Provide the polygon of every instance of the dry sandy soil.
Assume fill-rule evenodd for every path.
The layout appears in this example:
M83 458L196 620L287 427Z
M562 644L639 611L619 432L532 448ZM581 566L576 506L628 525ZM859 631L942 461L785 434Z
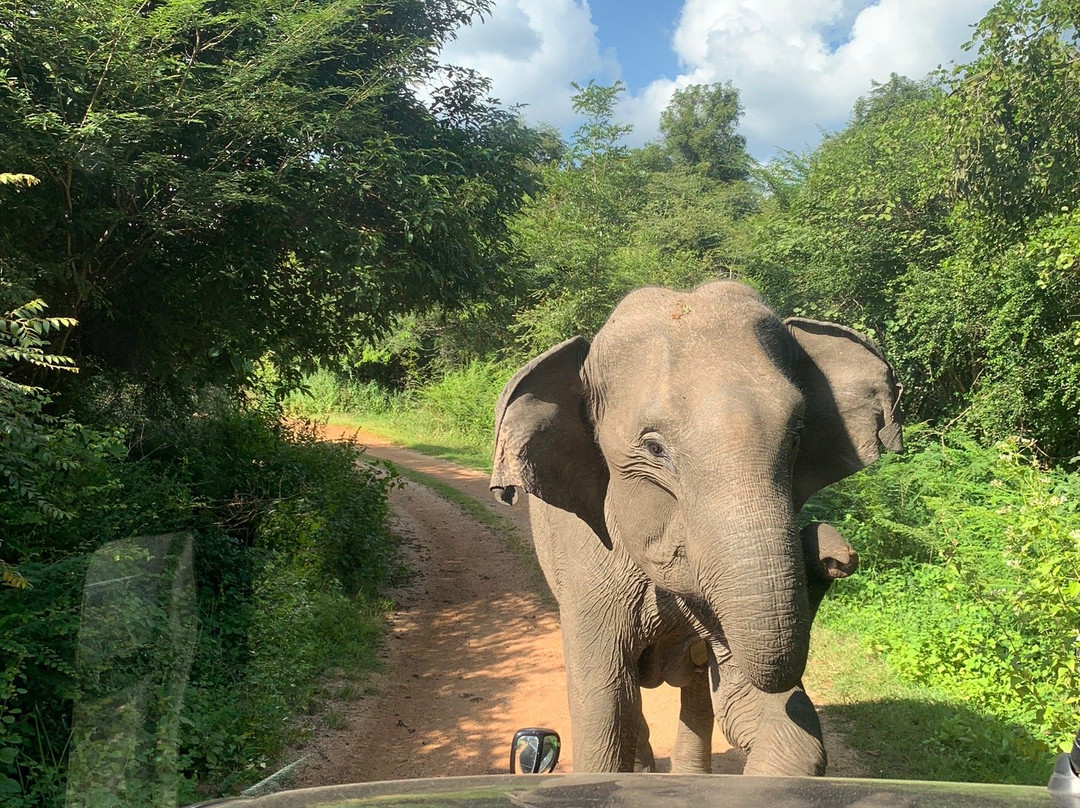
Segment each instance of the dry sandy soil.
M325 432L330 439L356 438L369 454L438 478L493 509L506 520L506 530L493 531L426 487L411 482L390 496L394 530L403 538L407 562L414 572L407 584L390 594L395 603L382 655L383 671L373 677L360 698L334 705L343 717L341 729L319 731L306 750L308 761L291 786L298 787L404 778L508 772L509 744L515 730L531 725L559 730L564 746L558 771L571 771L572 752L557 609L521 545L532 548L525 503L509 508L494 503L485 474L397 447L371 435L330 425ZM667 686L644 691L645 710L659 769L668 768L678 709L678 691ZM825 727L832 776L858 776L862 769L836 733ZM725 773L741 772L743 757L727 747L718 731L712 769Z

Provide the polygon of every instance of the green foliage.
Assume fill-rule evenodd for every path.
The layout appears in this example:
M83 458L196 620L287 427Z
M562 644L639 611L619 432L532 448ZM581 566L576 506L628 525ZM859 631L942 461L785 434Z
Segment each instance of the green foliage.
M925 683L1025 732L996 738L1006 752L1049 766L1051 753L1074 734L1080 707L1080 645L1076 635L1080 619L1080 536L1077 526L1080 476L1043 469L1031 454L1031 445L1013 439L984 449L955 430L943 438L927 433L915 440L919 450L904 456L888 456L865 473L826 491L808 510L814 517L830 519L859 551L864 569L834 592L838 603L829 624L835 629L856 631L905 678Z
M30 290L79 319L83 328L58 344L88 371L118 367L175 387L208 380L240 386L256 361L272 351L287 368L333 354L358 335L376 335L388 314L476 296L505 264L506 219L532 185L526 167L539 145L537 137L487 98L487 82L469 71L446 72L437 65L437 51L455 29L489 6L486 0L405 0L388 4L352 0L208 4L174 0L141 7L114 0L81 0L64 4L3 0L0 14L0 165L15 166L42 179L32 190L0 183L4 219L0 255L7 285ZM430 87L432 100L421 103L414 88Z
M358 382L352 381L332 371L323 369L304 377L301 387L291 392L282 404L290 415L305 418L313 418L332 413L362 412L382 413L415 407L415 394L412 390L404 393L389 390L374 382Z
M373 663L372 644L378 632L377 592L399 569L386 525L386 490L394 479L379 467L357 466L355 449L345 444L320 444L309 434L296 435L260 411L239 412L225 400L204 399L202 415L165 424L148 424L128 453L112 453L99 443L79 467L76 486L58 478L47 494L57 497L71 518L46 520L15 494L0 495L0 518L22 526L3 548L34 588L0 590L0 750L0 782L5 806L56 805L62 801L74 702L87 686L74 664L87 558L103 544L132 536L186 530L193 534L198 633L183 712L179 714L182 802L194 801L196 783L204 793L259 779L262 766L272 765L294 733L289 717L305 709L321 672L334 665L357 669Z
M47 334L76 326L77 321L69 317L41 317L47 307L43 300L37 299L5 313L0 318L0 365L19 361L41 369L77 372L74 360L67 356L46 353L44 349L49 345ZM28 392L29 386L19 385L4 376L0 376L0 387Z
M961 424L990 443L1016 434L1036 439L1042 452L1061 463L1080 455L1078 382L1080 371L1075 314L1078 305L1075 199L1080 181L1075 119L1078 51L1070 3L1024 1L999 3L976 28L974 62L931 81L917 82L895 75L855 104L850 125L812 151L761 172L773 196L749 222L748 275L780 310L854 325L879 340L904 381L909 419Z
M305 379L305 383L313 396L294 395L286 402L291 412L311 417L334 415L337 421L343 415L356 418L366 428L391 433L396 439L428 453L443 456L480 467L490 467L494 407L499 394L516 368L510 362L475 360L462 369L448 372L440 378L409 391L391 392L372 382L356 383L324 370Z
M494 427L494 410L498 395L516 369L504 363L474 361L460 371L448 374L441 379L419 390L420 401L438 420L449 425L468 442L481 445L490 442Z
M635 287L654 282L689 287L711 278L732 276L741 264L745 243L736 224L758 209L759 196L750 185L740 182L721 182L693 166L658 159L655 147L634 152L615 144L626 129L612 122L621 84L605 88L591 84L580 90L575 102L591 113L590 124L578 130L567 161L542 167L543 192L530 197L512 224L525 291L512 323L522 350L533 355L576 333L591 338L620 298Z
M1075 427L1080 408L1080 332L1074 315L1080 302L1080 276L1072 266L1080 235L1077 214L1068 208L1034 223L1027 240L991 257L980 257L979 247L967 245L939 265L911 272L912 284L898 295L897 327L913 335L904 341L903 360L918 385L916 405L924 410L934 401L942 412L957 412L958 421L986 436L997 438L1019 432L1035 439L1043 452L1067 462L1080 451Z
M591 80L583 86L575 82L571 84L577 92L571 100L574 113L585 116L585 122L575 131L572 145L567 155L568 160L573 163L583 164L592 160L624 156L628 153L628 148L618 142L633 130L631 125L615 123L614 115L619 96L627 88L620 80L609 86L600 85Z
M1034 760L1013 753L1016 738L1032 739L1023 727L996 718L979 707L942 692L931 684L916 683L899 675L895 667L889 665L863 641L858 627L859 613L848 600L827 598L815 622L804 684L814 697L824 724L841 733L850 749L858 750L858 767L869 776L908 780L940 780L966 782L1045 784L1047 777L1045 757Z
M37 177L24 173L20 173L0 172L0 185L10 185L28 187L35 185L40 181Z
M77 466L75 454L57 446L78 429L70 420L57 419L42 412L49 399L41 388L14 380L11 374L29 369L78 371L70 357L46 353L49 342L47 335L76 325L72 317L41 317L47 307L43 300L35 300L0 315L0 404L0 420L4 425L0 440L0 474L18 495L35 504L46 517L60 518L68 515L40 492L41 478L51 472L69 472ZM8 583L9 568L5 565L5 583Z
M892 347L887 334L894 317L893 290L904 284L904 274L912 267L935 264L948 254L947 209L939 182L945 171L937 109L942 94L933 87L895 75L857 103L850 127L826 139L819 148L801 159L788 160L786 186L763 218L754 221L749 272L779 310L859 326ZM895 360L897 351L887 351Z
M746 152L746 139L735 130L743 113L738 91L730 82L707 85L693 85L675 90L667 107L661 114L659 125L663 146L675 164L686 166L714 180L725 182L748 179L752 159Z
M1080 189L1080 64L1077 59L1080 16L1075 0L1011 0L997 3L975 28L975 35L967 47L975 51L974 61L955 70L949 81L952 90L947 108L949 133L955 156L954 194L970 203L985 221L978 236L990 244L1008 245L1023 238L1031 223L1060 209L1061 204L1074 204Z
M414 390L449 372L459 370L475 358L496 355L512 348L513 341L507 325L515 315L518 291L508 287L493 286L486 298L456 309L438 307L428 312L410 314L395 319L392 330L373 342L356 343L338 362L325 364L352 382L375 382L385 388L397 391Z

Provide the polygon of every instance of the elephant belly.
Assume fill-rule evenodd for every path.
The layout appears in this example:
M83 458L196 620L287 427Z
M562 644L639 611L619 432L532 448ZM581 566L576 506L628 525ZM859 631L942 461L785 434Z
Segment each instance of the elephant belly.
M643 687L653 688L665 683L675 687L687 687L696 679L706 673L708 660L707 641L683 632L667 635L646 647L640 656L638 662L639 683Z

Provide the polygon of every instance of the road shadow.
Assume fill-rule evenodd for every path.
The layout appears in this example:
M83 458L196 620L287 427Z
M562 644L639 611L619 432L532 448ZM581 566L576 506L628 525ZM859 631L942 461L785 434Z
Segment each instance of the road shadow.
M741 774L745 766L746 758L742 752L734 748L730 748L723 752L712 754L712 774ZM671 757L655 757L656 770L661 773L671 773Z
M970 782L1002 782L1045 786L1053 766L1054 752L1020 726L993 717L957 703L916 701L908 699L883 699L878 701L823 705L818 708L823 720L845 737L849 746L857 750L867 776L894 779L936 780Z

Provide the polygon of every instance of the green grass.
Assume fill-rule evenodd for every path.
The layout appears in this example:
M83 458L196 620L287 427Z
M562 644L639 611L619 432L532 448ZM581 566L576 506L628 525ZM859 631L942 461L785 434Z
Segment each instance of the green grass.
M295 392L285 403L290 412L303 417L331 417L335 422L363 428L406 447L434 456L448 459L473 468L490 470L494 409L497 398L513 369L501 362L475 362L417 390L388 392L371 383L360 383L340 379L326 371L319 371L306 379L306 392Z
M363 430L401 446L430 456L448 460L470 468L491 473L491 440L484 443L476 441L468 442L452 430L421 413L411 414L400 412L343 412L333 411L316 416L330 424Z

